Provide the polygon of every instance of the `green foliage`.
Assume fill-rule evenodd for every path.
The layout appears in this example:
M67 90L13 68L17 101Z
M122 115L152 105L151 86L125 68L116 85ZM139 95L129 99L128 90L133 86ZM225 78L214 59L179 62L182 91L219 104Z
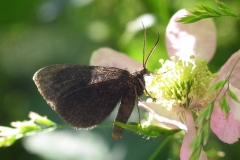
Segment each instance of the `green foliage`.
M236 95L237 94L233 94L235 93L233 92L229 89L228 88L228 92L231 98L233 99L238 103L240 103L240 101Z
M132 131L138 134L148 137L164 136L168 136L176 133L182 130L179 129L168 129L163 127L152 125L145 126L141 126L141 124L134 122L130 122L126 124L119 122L115 122L113 123L127 130Z
M240 17L235 14L234 13L227 5L222 2L216 1L217 5L218 3L219 9L224 13L221 13L207 6L198 4L196 5L197 7L197 9L186 9L193 15L187 15L179 19L178 22L181 22L185 24L189 23L193 23L198 21L202 19L209 18L219 17L226 16L234 17L235 18L240 19Z
M210 121L208 121L204 124L202 132L203 141L203 145L206 145L207 141L208 142L211 130L210 129Z
M226 115L229 113L230 109L229 105L225 96L223 96L220 101L219 104L219 105L221 109L225 116Z
M194 148L196 149L192 151L192 155L190 156L189 160L195 160L199 159L202 149L202 147L196 147L198 148Z
M223 87L228 81L226 80L221 80L223 81L219 81L212 85L209 89L211 90L215 90Z
M15 141L21 138L32 135L36 134L39 132L47 131L51 131L57 129L58 127L55 123L45 117L43 117L33 112L30 112L29 116L31 119L27 121L22 121L12 122L11 125L13 127L10 127L0 126L0 147L6 147L10 146L15 143Z

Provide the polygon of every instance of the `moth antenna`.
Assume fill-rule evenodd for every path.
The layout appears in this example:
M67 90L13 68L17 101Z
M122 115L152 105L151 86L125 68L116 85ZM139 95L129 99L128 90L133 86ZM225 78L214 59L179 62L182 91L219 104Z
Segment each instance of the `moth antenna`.
M144 31L144 36L143 49L143 60L142 65L143 63L143 68L146 68L145 63L145 59L146 45L146 29L142 21L141 21Z
M143 67L144 65L144 69L146 65L149 58L158 44L160 39L160 35L158 32L158 38L155 44L148 55L145 61Z

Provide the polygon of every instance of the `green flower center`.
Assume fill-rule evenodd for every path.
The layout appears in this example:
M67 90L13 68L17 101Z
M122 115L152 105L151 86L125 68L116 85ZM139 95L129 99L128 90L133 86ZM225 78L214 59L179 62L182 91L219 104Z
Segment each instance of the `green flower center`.
M150 77L146 77L146 90L149 92L150 96L156 99L156 103L158 103L162 106L166 107L170 110L172 109L198 111L200 106L198 105L205 106L211 101L212 97L212 93L208 90L210 84L212 80L216 75L211 73L208 68L207 64L205 60L193 60L194 56L193 55L189 61L178 60L174 57L171 58L171 60L165 60L167 61L161 60L159 61L163 66L155 71L155 75Z

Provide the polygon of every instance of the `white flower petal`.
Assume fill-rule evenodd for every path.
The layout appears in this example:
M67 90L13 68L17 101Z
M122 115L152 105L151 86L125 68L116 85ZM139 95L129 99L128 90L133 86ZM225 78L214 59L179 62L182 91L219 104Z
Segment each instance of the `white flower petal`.
M195 55L196 59L206 59L208 63L209 62L213 56L215 52L216 48L216 41L217 37L215 25L212 19L204 19L194 23L188 24L184 24L180 22L176 22L179 18L184 16L188 14L188 13L184 8L173 15L167 27L166 32L166 40L167 49L169 56L169 57L174 56L178 57L180 59L189 59L190 55Z
M179 121L176 115L171 113L171 112L167 110L159 105L155 103L139 102L138 101L138 105L142 108L147 109L145 110L149 111L150 117L152 116L154 123L155 124L157 125L156 121L157 123L158 121L159 126L164 126L172 129L177 128L187 131L187 129L186 125Z

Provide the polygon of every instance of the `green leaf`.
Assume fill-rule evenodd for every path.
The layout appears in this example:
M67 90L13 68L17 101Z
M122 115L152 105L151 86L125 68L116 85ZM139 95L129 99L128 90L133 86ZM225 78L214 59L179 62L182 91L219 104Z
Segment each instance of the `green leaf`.
M18 139L20 138L18 138L14 135L15 136L1 138L0 143L0 147L8 147L14 144L14 142Z
M211 103L209 106L205 107L205 108L202 112L197 118L195 123L197 126L200 125L200 124L205 122L206 119L207 121L210 117L212 113L213 108L213 104Z
M213 102L208 106L207 107L209 108L207 118L208 120L210 118L213 111L214 106L214 102Z
M227 80L224 80L217 82L210 87L209 89L211 90L215 90L220 88L224 86L227 82Z
M198 160L200 156L202 149L202 147L200 147L196 148L195 150L193 150L191 155L189 159L190 160Z
M178 20L177 21L177 22L181 22L185 24L189 23L193 23L197 21L201 20L201 19L194 15L187 15L183 17Z
M24 134L28 132L41 130L41 127L39 126L35 123L26 123L22 122L23 125L20 127L19 126L20 132Z
M196 7L200 9L200 10L204 10L204 9L201 4L196 4Z
M220 16L221 14L215 10L209 7L202 5L198 5L200 4L196 5L203 10L205 10L207 12L216 16Z
M199 159L201 151L202 151L202 136L198 136L200 135L196 136L190 145L190 147L192 151L191 155L189 159L190 160L195 160Z
M183 17L176 21L180 22L184 23L184 24L197 22L198 21L202 19L209 18L224 16L229 16L234 17L238 19L240 19L237 15L232 12L232 11L228 6L221 2L217 1L218 5L220 10L226 14L227 15L224 15L217 11L216 10L204 5L197 4L197 9L186 9L193 15L187 15Z
M29 115L29 116L32 120L38 124L43 125L47 127L55 126L57 124L47 118L46 116L41 116L38 114L34 112L30 112Z
M207 121L204 125L204 126L202 130L203 130L202 134L203 138L203 145L207 145L206 144L208 141L210 134L210 121Z
M112 122L115 124L127 130L129 130L139 134L142 135L149 137L164 136L166 136L171 135L180 131L180 129L174 129L170 130L166 128L158 126L150 125L143 128L142 128L140 124L135 122L130 122L126 124L119 122Z
M198 15L196 16L203 14L201 13L206 13L204 11L192 9L187 9L187 12L188 10L191 14L196 15Z
M236 95L235 96L235 92L234 94L229 88L228 91L228 92L231 98L235 100L236 102L240 103L240 101Z
M198 135L193 139L193 140L190 145L190 148L194 148L192 149L197 148L200 146L201 146L202 142L202 137Z
M202 15L198 16L199 19L212 18L213 16L209 14L205 13L206 14L200 14Z
M223 12L229 16L235 17L238 18L238 16L231 11L224 9L219 8L223 11Z
M230 109L229 105L225 96L223 97L222 97L219 103L221 109L224 114L227 115L229 113Z
M208 113L209 107L206 107L197 118L195 124L198 126L203 123L204 123L207 117Z
M231 10L227 5L222 2L220 2L217 0L216 1L216 2L221 10L223 9L226 10L231 11Z
M239 19L240 17L237 16L237 15L233 13L231 9L225 4L222 2L216 1L218 5L220 10L229 16L235 17Z

